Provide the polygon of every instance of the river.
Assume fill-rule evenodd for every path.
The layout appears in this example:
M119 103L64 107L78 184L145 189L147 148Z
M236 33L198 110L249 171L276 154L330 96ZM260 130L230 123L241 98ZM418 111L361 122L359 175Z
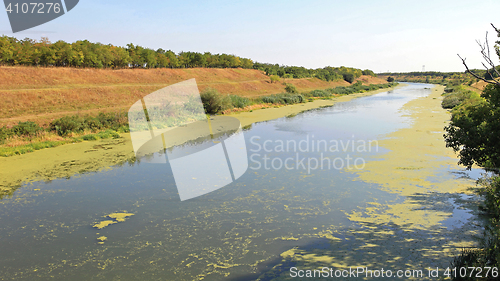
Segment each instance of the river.
M472 245L480 225L475 223L477 212L475 196L437 189L440 184L471 184L479 176L480 170L466 171L455 164L443 165L424 176L434 190L395 191L384 185L383 180L372 178L391 151L383 142L390 134L412 126L415 121L404 109L405 104L431 95L433 85L412 83L407 86L288 117L254 124L243 131L249 159L247 171L232 183L210 193L185 201L180 201L169 164L150 163L166 156L159 154L95 173L85 173L66 179L25 184L11 196L0 201L0 258L1 280L151 280L281 280L291 279L290 267L308 269L362 267L374 270L382 268L395 270L422 269L426 277L429 270L449 266L453 256L461 250L460 245ZM423 163L398 167L395 173L422 169ZM422 187L419 176L406 178L407 183ZM420 217L434 217L424 222ZM438 160L445 155L433 155Z

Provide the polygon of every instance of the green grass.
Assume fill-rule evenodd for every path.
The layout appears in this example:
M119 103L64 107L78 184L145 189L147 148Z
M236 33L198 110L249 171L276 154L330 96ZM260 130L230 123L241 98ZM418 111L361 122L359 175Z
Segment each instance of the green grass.
M82 136L74 137L65 140L53 141L45 141L33 142L29 144L22 145L13 147L0 147L0 156L5 157L24 154L38 150L47 148L56 147L64 144L71 143L75 143L85 141L89 141L103 139L116 138L120 137L119 133L113 130L109 129L98 133L91 134L87 134Z

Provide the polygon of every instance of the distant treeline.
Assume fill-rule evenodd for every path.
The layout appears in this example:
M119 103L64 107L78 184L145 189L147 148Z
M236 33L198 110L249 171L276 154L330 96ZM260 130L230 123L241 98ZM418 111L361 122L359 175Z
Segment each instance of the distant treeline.
M467 73L463 72L438 72L434 71L420 72L414 71L416 72L392 72L378 73L378 75L391 76L429 76L434 78L435 77L444 77L449 78L447 77L461 76Z
M235 68L256 69L265 71L267 75L276 75L283 78L296 78L315 77L327 81L332 81L344 79L351 83L362 74L375 76L374 71L345 67L327 67L319 69L308 69L303 67L289 66L284 66L276 64L254 63L251 59L239 57L234 55L191 52L181 52L177 54L170 50L159 49L155 50L132 44L122 47L109 44L93 43L86 40L80 40L73 43L68 43L61 40L52 44L47 38L43 38L39 41L27 38L22 40L6 36L0 36L0 65L14 66L19 65L29 66L62 67L105 68L117 69L128 68L192 68L196 67L213 68Z
M462 80L465 82L475 80L466 71L462 72L444 72L429 71L425 72L393 72L379 73L379 75L396 77L397 81L398 77L411 79L412 78L436 79L440 79L445 80L447 79L452 80ZM484 78L488 80L499 77L492 68L487 71L484 69L473 69L470 70L479 76ZM500 72L500 66L498 66L496 70ZM400 82L404 80L399 79Z
M277 64L254 63L254 68L261 70L266 72L266 75L276 75L283 78L300 78L315 77L327 81L333 81L343 79L351 83L354 79L359 77L362 75L367 75L376 76L374 72L367 69L363 70L341 66L342 67L327 67L316 69L307 69L303 67L291 66L281 66Z
M457 85L465 84L470 85L479 80L464 72L443 72L430 71L426 72L405 72L383 73L379 73L379 75L393 77L396 81L405 82L418 82L423 83L444 84L452 86ZM487 71L483 70L472 70L482 76Z

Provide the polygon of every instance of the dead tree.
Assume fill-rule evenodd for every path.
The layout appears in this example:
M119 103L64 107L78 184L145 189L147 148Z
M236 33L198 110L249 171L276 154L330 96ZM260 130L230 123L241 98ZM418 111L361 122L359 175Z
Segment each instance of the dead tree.
M490 84L494 84L500 86L500 81L495 80L494 76L490 71L490 67L498 77L500 74L497 69L491 58L490 54L490 50L488 40L488 32L486 32L486 37L484 45L478 39L476 41L480 47L482 56L485 61L481 63L486 69L487 72L493 80L488 80L483 77L481 77L469 69L465 61L466 59L457 54L461 60L466 69L466 71L476 78ZM498 34L500 34L500 30L496 28L492 23L491 25Z

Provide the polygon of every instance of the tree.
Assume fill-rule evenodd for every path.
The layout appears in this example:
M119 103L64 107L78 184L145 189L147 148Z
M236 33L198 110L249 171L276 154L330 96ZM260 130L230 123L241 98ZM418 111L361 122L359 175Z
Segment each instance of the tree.
M452 116L450 124L445 128L446 134L444 135L447 147L453 148L455 152L459 152L459 164L463 164L469 169L475 164L498 173L500 165L500 117L500 82L493 80L488 80L471 71L463 59L459 56L468 72L475 77L490 84L486 87L481 95L484 100L469 100L456 107L452 112ZM478 43L481 49L481 53L487 64L496 71L496 68L490 56L489 48L487 40L485 44ZM500 31L492 25L499 37L500 37ZM483 63L488 72L489 68ZM494 47L498 48L498 44Z
M489 45L488 40L488 32L486 32L485 42L481 43L480 41L476 41L479 46L480 46L481 50L481 54L486 63L482 63L486 70L486 74L484 78L474 72L470 70L466 63L466 59L461 57L458 53L458 55L466 69L466 72L469 73L476 78L484 81L490 84L500 85L499 81L493 79L493 77L499 77L500 75L498 69L493 62L491 58ZM500 56L500 48L498 45L500 41L496 41L495 49L497 56ZM496 28L492 23L491 25L496 32L498 37L500 37L500 30Z
M484 176L479 182L481 187L477 190L484 196L483 209L489 217L490 224L486 225L482 249L465 251L454 261L453 267L496 267L500 266L500 164L500 81L485 78L469 69L464 59L459 55L468 73L477 78L490 84L483 91L481 100L468 99L463 102L452 110L452 118L450 124L445 128L446 134L444 135L447 147L452 147L455 152L459 152L459 163L465 165L469 170L474 163L494 173L492 177ZM486 36L486 41L483 45L478 41L484 61L483 65L491 78L496 77L492 74L499 74L490 56L489 45ZM499 40L495 46L496 53L500 58ZM492 25L500 38L500 31Z
M393 77L389 76L387 79L387 82L391 83L394 82L395 79Z
M271 83L278 82L279 82L280 78L279 76L275 75L270 75L270 79Z
M353 83L355 78L354 75L355 74L350 73L347 73L343 74L343 79L348 82L351 83Z

